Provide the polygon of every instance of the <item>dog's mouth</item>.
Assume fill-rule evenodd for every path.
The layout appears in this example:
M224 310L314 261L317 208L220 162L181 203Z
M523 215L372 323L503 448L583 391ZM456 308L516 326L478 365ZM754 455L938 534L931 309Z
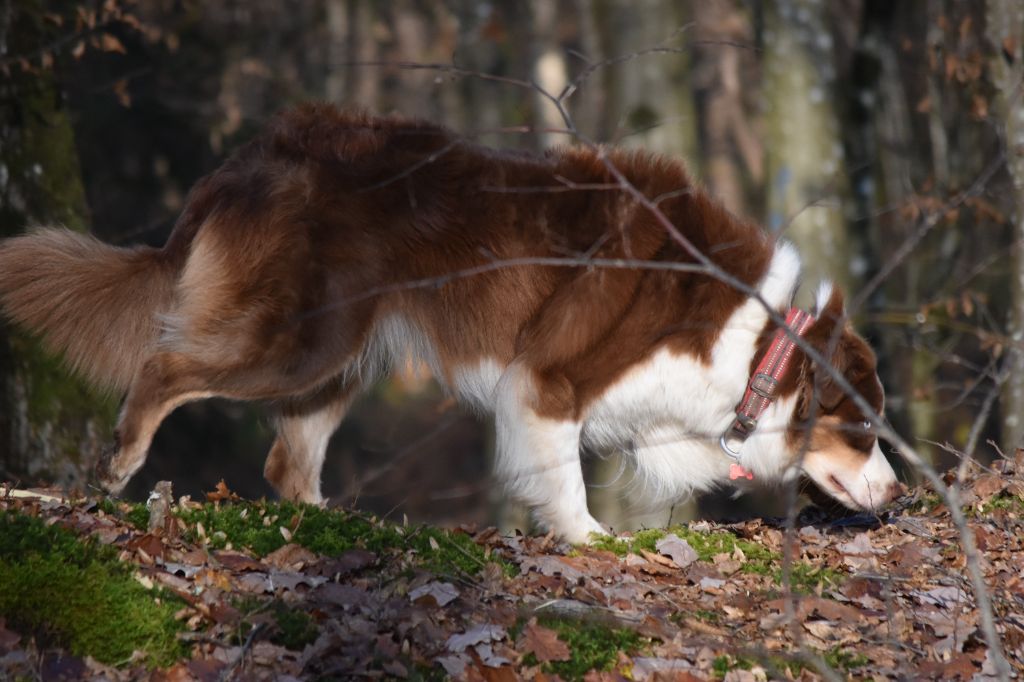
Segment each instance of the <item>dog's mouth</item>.
M898 485L894 473L889 477L881 476L869 478L870 472L859 471L851 477L842 478L842 472L819 472L818 476L805 468L804 472L812 483L816 483L818 491L829 496L836 502L854 511L868 512L879 509L887 504L899 494Z
M840 507L852 511L862 512L866 510L863 504L859 503L847 485L843 483L839 476L835 473L828 473L822 472L816 475L804 468L803 473L806 483L804 492L808 494L812 501L819 506L832 508L833 507L838 511Z
M835 499L851 509L858 510L863 510L862 505L858 504L851 493L834 474L830 474L827 479L829 484L833 489L831 493Z
M829 483L837 489L846 496L852 498L849 492L846 488L839 480L834 474L830 474L828 478Z

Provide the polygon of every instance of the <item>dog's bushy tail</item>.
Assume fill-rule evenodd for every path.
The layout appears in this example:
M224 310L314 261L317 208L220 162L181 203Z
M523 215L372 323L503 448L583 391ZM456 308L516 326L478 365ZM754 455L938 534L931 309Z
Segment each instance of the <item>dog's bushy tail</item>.
M0 308L16 324L40 336L48 350L62 354L71 367L100 388L121 392L125 391L157 340L159 329L157 314L168 310L173 300L178 265L165 259L160 250L147 247L118 247L105 244L90 236L64 229L45 228L0 242Z

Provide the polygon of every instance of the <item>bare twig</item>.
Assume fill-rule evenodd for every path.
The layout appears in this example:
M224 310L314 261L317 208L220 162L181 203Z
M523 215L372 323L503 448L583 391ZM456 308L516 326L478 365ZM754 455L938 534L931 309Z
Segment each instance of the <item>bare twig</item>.
M257 636L261 633L264 628L264 623L258 623L253 626L240 649L237 657L234 662L223 670L218 678L220 682L226 682L234 678L235 674L244 669L244 660L255 642Z

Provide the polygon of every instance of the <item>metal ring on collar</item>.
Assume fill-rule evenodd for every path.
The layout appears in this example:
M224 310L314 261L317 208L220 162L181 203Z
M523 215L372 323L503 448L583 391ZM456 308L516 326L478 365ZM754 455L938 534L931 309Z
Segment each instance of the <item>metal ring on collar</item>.
M729 431L725 431L722 435L719 442L721 449L730 457L738 461L740 458L740 451L731 449L728 443L728 439Z

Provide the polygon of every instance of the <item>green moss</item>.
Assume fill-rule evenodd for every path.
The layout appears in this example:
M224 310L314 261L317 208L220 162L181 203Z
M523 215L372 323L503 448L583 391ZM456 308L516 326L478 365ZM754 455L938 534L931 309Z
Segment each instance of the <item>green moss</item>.
M698 609L693 611L687 610L674 612L669 616L669 620L677 626L683 626L687 620L692 618L701 621L712 624L717 624L721 619L721 614L705 609Z
M819 588L825 589L837 586L846 578L846 574L838 569L822 565L817 565L806 562L798 561L791 564L790 573L790 585L793 592L809 594L817 592ZM779 585L783 585L783 573L781 568L775 571L774 576Z
M409 675L407 679L411 682L446 682L451 679L444 669L437 662L432 666L428 666L424 664L415 664L409 671Z
M187 525L186 540L203 541L198 529L201 523L207 542L213 547L226 547L229 543L236 548L246 548L261 557L283 546L287 541L281 531L282 526L291 533L291 541L319 554L336 555L352 548L362 548L381 554L400 552L412 558L415 565L440 573L456 573L475 574L489 562L483 550L468 535L423 526L405 527L336 510L327 510L316 506L283 501L271 502L263 501L252 503L207 504L198 509L187 509L177 512Z
M97 508L105 514L117 518L138 530L143 531L148 530L149 516L149 511L144 503L133 503L121 501L115 501L109 498L100 498L97 502Z
M254 597L245 597L234 601L234 605L242 614L236 644L242 644L254 627L253 619L260 614L268 613L275 626L269 637L270 641L286 648L298 651L316 640L318 631L315 621L306 611L290 606L278 599L265 600Z
M16 363L16 371L25 390L26 415L34 433L45 435L50 452L74 462L79 462L83 434L92 428L102 433L110 433L116 420L117 404L112 397L103 395L93 390L81 379L72 374L62 359L44 350L40 341L14 329L9 329L7 340ZM35 463L45 469L61 461L43 461L37 457Z
M70 118L59 106L60 98L55 96L53 78L45 74L32 77L31 87L21 89L19 100L22 117L19 125L6 129L8 133L4 162L8 169L10 185L18 190L25 212L7 210L0 214L0 232L12 234L34 220L61 224L71 229L84 230L87 205Z
M315 641L318 634L318 630L312 617L304 611L288 607L278 602L275 611L275 620L279 631L272 641L291 650L301 650L307 645Z
M791 679L797 679L805 669L814 670L805 660L777 655L768 656L759 660L751 656L725 654L715 658L712 664L712 675L717 679L722 679L729 671L738 669L750 670L759 663L768 670L770 677L785 677ZM822 659L829 668L833 670L848 672L868 664L870 660L865 656L837 646L826 652L820 652Z
M182 625L174 619L174 612L183 605L174 598L146 589L133 578L127 566L118 561L114 550L91 541L83 542L66 529L46 525L38 519L2 510L0 514L0 595L0 614L14 630L37 637L41 643L66 648L75 655L89 655L104 663L115 665L126 663L136 650L143 652L150 666L168 666L186 653L176 636Z
M737 669L750 670L755 666L755 660L744 657L736 657L727 654L716 657L712 663L712 676L718 679L724 678L729 671Z
M145 531L148 527L150 514L144 503L134 503L128 504L128 508L125 513L125 520L137 529Z
M600 535L592 534L589 545L595 549L613 552L618 556L623 557L632 551L633 545L630 537L623 538L612 536Z
M830 668L838 670L850 671L867 665L870 661L865 655L836 647L822 655L826 663Z
M601 624L583 621L551 618L538 620L540 624L555 631L560 639L568 645L571 657L569 661L554 661L543 664L542 669L547 673L560 675L564 680L582 680L587 672L592 670L607 671L612 669L620 653L633 654L641 651L648 647L651 641L632 630L623 628L610 628ZM537 661L531 654L524 660L529 665L536 665Z
M685 540L695 551L701 561L711 561L715 555L726 553L731 554L737 549L741 550L746 558L740 570L747 573L769 574L779 556L754 542L739 538L727 531L717 531L706 533L695 531L685 526L677 526L667 529L648 529L636 532L632 537L595 536L590 544L595 548L614 552L621 557L631 552L637 553L641 550L657 552L656 545L659 540L672 533Z
M38 339L29 337L15 329L11 334L11 345L19 362L25 370L28 384L28 408L35 421L54 421L68 415L98 418L104 427L112 427L115 422L118 408L116 399L93 390L82 380L74 376L61 358L44 350Z
M837 646L825 652L819 652L820 657L831 670L849 672L868 664L869 660L866 656ZM811 665L804 658L790 658L774 655L767 658L765 662L770 672L788 673L788 677L792 679L798 678L804 670L810 670L816 672L816 667Z
M710 623L717 623L720 618L720 614L716 612L704 609L695 610L692 615L699 620Z
M1016 495L1006 494L1005 493L993 497L981 506L981 513L988 513L995 510L1007 510L1024 511L1024 497Z

